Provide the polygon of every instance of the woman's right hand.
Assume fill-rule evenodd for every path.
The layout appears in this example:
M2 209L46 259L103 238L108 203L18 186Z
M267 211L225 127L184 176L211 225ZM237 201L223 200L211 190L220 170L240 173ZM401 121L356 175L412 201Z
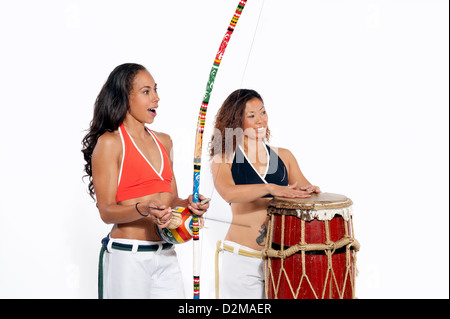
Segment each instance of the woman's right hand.
M171 220L172 216L172 208L164 205L158 200L153 199L142 203L148 215L147 218L151 218L154 223L160 228L166 228L169 224Z
M307 198L311 197L311 193L310 191L297 189L297 182L294 183L294 184L286 186L281 186L274 184L268 184L269 186L270 194L274 196L284 197L289 198Z

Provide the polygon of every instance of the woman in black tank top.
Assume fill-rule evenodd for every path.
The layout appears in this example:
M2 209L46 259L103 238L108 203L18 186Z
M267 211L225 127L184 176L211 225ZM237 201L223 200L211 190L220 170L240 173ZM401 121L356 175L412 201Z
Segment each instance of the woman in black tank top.
M257 254L264 248L268 220L266 211L271 197L276 196L292 198L308 198L312 192L320 192L319 187L313 185L304 177L295 158L289 150L267 145L270 135L268 127L268 116L262 98L256 91L242 89L234 92L225 100L216 117L215 130L211 140L209 149L212 160L212 172L215 187L223 199L230 204L233 218L223 245L224 252L222 270L220 277L219 298L264 298L264 271L260 269L263 261L255 263L248 255Z

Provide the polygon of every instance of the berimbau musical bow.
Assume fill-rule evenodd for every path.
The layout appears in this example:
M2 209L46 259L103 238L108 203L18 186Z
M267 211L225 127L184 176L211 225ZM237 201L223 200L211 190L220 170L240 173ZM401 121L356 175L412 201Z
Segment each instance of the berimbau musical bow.
M206 91L200 109L198 118L195 142L194 160L193 193L193 202L195 203L199 202L199 193L200 177L203 135L207 109L216 76L222 59L232 34L246 4L247 0L240 0L236 10L221 43L210 72L209 79L206 87ZM199 220L198 216L194 214L193 217L193 273L194 299L200 299L200 269L199 238Z

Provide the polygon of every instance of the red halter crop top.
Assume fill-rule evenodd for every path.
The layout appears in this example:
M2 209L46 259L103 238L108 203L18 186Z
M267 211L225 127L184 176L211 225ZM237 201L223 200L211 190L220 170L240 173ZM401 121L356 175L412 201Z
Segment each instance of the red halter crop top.
M119 128L119 133L121 137L123 149L122 161L119 175L118 186L116 197L116 202L140 197L151 194L163 192L171 192L171 184L173 173L171 168L167 151L162 144L156 137L147 127L147 131L150 133L158 147L161 158L161 167L158 173L139 149L131 137L126 130L122 123Z

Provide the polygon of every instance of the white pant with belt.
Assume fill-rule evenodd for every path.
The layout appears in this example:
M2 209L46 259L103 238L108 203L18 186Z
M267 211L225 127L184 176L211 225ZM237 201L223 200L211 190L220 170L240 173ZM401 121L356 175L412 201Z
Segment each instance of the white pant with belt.
M224 241L223 244L222 262L219 279L219 299L265 299L265 284L264 263L261 257L256 257L260 252L230 241ZM246 255L247 251L251 255L256 255L251 257ZM228 251L231 246L234 252ZM228 250L225 249L225 245L227 246Z
M166 299L181 298L185 299L183 280L176 253L173 246L167 249L162 249L163 242L154 242L124 239L110 239L101 256L99 268L99 297L107 299L118 299L122 298L133 299L157 299L162 298ZM115 249L112 243L116 243L133 246L130 251ZM158 247L156 251L137 251L140 245L150 246L155 245Z

